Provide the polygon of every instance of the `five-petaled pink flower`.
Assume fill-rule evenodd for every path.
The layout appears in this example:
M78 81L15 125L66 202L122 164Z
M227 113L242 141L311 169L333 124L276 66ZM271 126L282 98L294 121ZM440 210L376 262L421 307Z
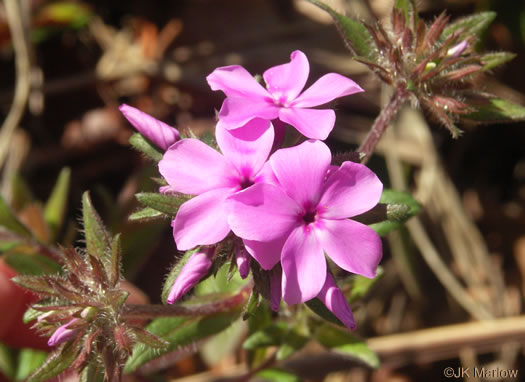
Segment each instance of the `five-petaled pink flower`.
M382 184L373 172L363 165L346 161L337 169L330 171L331 154L329 149L323 142L309 140L297 146L276 151L270 158L269 162L276 178L272 183L260 183L229 197L227 202L228 222L234 233L243 239L247 250L260 264L263 269L269 270L280 261L283 269L282 287L283 297L288 304L295 304L312 299L320 293L326 281L327 267L324 253L343 270L369 277L374 277L382 252L380 239L376 232L367 226L349 219L370 209L378 203L382 190Z
M211 245L223 240L230 231L224 206L227 197L256 183L266 180L265 164L273 144L274 132L269 121L261 119L254 119L243 128L229 131L219 126L216 129L216 141L223 155L201 141L196 139L184 139L169 147L159 164L159 171L167 182L170 191L197 196L184 203L180 208L172 224L176 245L179 250L187 250L199 245Z
M278 118L284 122L293 126L305 136L309 138L325 140L334 127L335 119L335 112L330 109L311 109L311 107L325 104L336 98L364 91L354 81L335 73L330 73L323 76L301 94L309 74L309 64L304 52L297 50L291 54L291 62L273 67L264 72L263 77L267 85L267 89L263 88L243 67L236 65L217 68L206 78L212 90L221 90L228 96L224 101L219 114L219 124L228 129L235 129L241 127L254 118L274 119Z

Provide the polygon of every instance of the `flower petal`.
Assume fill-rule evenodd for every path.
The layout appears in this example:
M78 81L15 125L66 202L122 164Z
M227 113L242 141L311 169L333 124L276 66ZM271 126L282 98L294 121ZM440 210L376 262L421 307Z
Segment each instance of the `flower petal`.
M335 124L335 112L332 110L292 108L281 108L279 112L279 118L283 121L295 127L304 136L312 139L325 140L332 130Z
M378 264L382 256L382 246L381 241L377 233L367 226L358 222L349 219L335 220L326 220L322 219L323 227L315 230L317 236L323 249L330 258L341 268L347 271L370 278L375 277Z
M331 312L349 329L352 330L356 328L355 321L350 307L343 293L337 286L331 275L327 273L325 282L317 297L327 308Z
M373 172L367 167L361 164L352 162L344 162L339 169L330 174L323 188L323 194L319 203L319 207L323 208L322 217L333 219L339 219L351 217L358 215L371 209L379 202L382 192L383 186L381 182Z
M182 251L191 249L198 245L209 245L217 243L226 237L230 230L224 209L224 203L226 198L232 193L232 189L226 189L222 188L206 192L189 200L182 204L172 224L174 237L178 250Z
M281 259L281 255L283 247L289 234L289 231L281 236L271 241L262 241L248 240L244 239L243 241L247 251L260 265L265 270L271 270Z
M269 121L264 119L256 118L251 121L241 128L232 130L228 130L221 126L216 127L215 137L220 148L225 158L236 168L240 175L249 178L256 174L263 166L267 159L273 144L274 138L274 131Z
M321 246L313 230L305 226L300 226L293 230L289 236L283 248L281 261L283 272L283 298L289 304L295 304L307 301L317 296L325 283L326 273L326 263Z
M242 191L230 196L226 202L226 211L228 215L228 222L231 228L236 235L244 239L262 241L271 241L280 237L286 234L298 224L298 217L301 212L300 207L288 196L279 188L270 184L258 183Z
M289 196L299 204L302 208L309 208L316 205L320 198L323 183L331 161L331 154L329 149L323 142L310 140L297 146L276 151L270 158L270 163L279 182Z
M134 127L137 131L157 146L163 150L167 150L169 146L179 140L180 138L179 132L174 128L131 106L124 104L119 107L119 109L125 117Z
M290 62L270 68L263 73L263 77L267 85L267 89L276 101L283 100L290 102L294 100L304 87L309 74L309 65L307 57L303 52L297 50L291 53Z
M277 118L279 114L279 107L267 101L255 99L234 97L227 97L223 103L219 115L219 121L222 126L227 129L234 129L242 127L255 118L261 118L269 120Z
M352 80L336 73L330 73L321 77L298 97L295 100L291 106L304 108L322 105L331 101L336 98L364 91L359 85Z
M159 164L159 171L171 187L171 189L185 194L198 195L213 189L234 186L230 178L237 176L235 170L225 159L222 155L204 143L196 139L183 139L173 145L167 150Z
M235 97L257 99L261 99L269 96L268 92L255 79L247 70L240 66L236 65L228 66L216 68L211 74L206 77L209 85L213 91L221 90L229 97Z

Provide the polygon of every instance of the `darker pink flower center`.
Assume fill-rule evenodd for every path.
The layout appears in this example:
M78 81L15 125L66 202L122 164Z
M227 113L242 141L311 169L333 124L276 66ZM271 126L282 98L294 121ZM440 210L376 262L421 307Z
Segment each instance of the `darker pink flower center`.
M317 211L315 210L308 210L303 214L302 219L303 222L308 225L308 224L313 223L317 220L318 216Z
M247 177L242 177L240 183L241 190L243 190L253 185L254 183L254 182L251 178Z

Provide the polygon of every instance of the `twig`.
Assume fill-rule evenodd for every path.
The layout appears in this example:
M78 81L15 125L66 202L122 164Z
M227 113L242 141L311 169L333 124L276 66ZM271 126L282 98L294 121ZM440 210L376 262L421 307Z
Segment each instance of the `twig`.
M25 110L30 91L30 82L31 66L29 46L27 30L24 26L21 0L5 0L4 2L15 55L16 71L16 79L14 99L10 110L0 129L0 169L5 159L11 143L11 138L19 123Z

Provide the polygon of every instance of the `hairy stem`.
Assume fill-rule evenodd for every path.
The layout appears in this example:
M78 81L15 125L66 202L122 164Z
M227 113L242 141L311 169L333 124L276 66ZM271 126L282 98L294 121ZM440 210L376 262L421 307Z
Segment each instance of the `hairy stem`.
M394 119L409 96L409 93L406 88L402 87L396 88L394 93L388 104L384 107L379 115L374 122L364 141L357 151L365 155L364 156L361 161L365 165L371 157L374 151L376 146L386 129Z
M185 305L169 305L151 304L147 305L131 304L125 304L121 313L124 319L135 318L153 318L160 317L183 316L199 316L228 311L234 308L238 307L246 302L253 285L250 284L246 286L237 294L219 301L205 304Z

